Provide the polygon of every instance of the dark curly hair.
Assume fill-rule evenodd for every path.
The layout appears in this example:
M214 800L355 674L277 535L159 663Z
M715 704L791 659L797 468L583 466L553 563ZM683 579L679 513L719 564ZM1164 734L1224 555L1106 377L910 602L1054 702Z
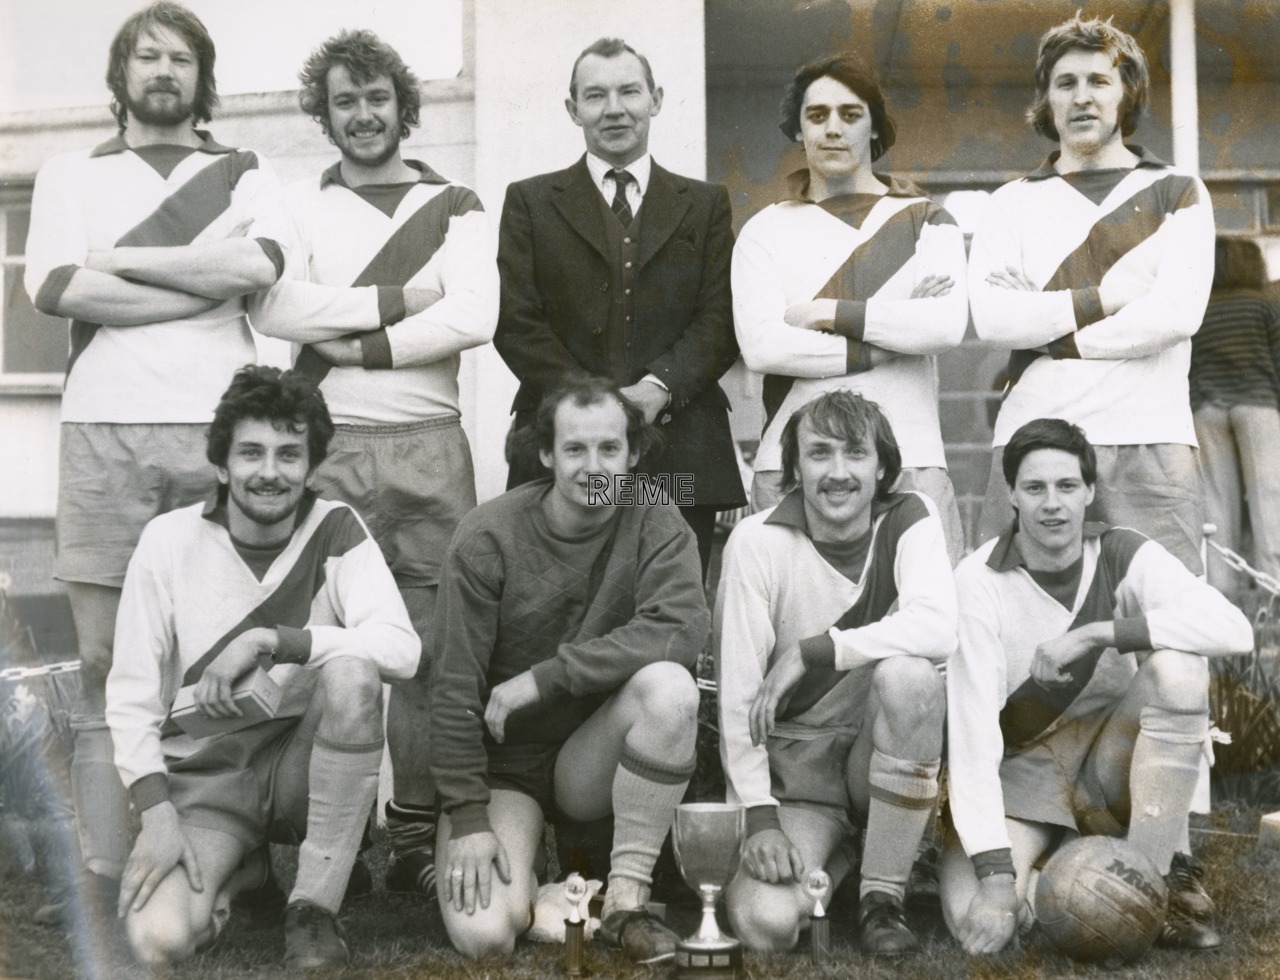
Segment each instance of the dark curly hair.
M874 499L882 499L888 494L901 473L901 452L889 422L877 403L846 389L838 389L817 397L798 408L787 421L781 435L781 459L784 490L791 490L800 484L798 428L806 418L815 432L827 437L841 440L847 444L860 442L870 434L883 473L877 480Z
M1033 420L1019 427L1010 438L1004 449L1001 463L1003 475L1008 486L1012 489L1015 485L1021 464L1030 453L1043 449L1055 449L1075 455L1079 461L1082 477L1086 485L1095 486L1097 478L1096 453L1084 432L1080 427L1066 421L1054 418L1043 418Z
M193 120L197 124L211 120L213 110L219 103L214 72L216 53L214 44L202 21L189 9L170 0L158 0L128 18L117 32L110 46L106 83L112 94L110 109L121 131L127 126L127 64L136 49L139 38L154 31L158 28L174 32L188 44L198 63L197 85L193 107Z
M1122 136L1127 137L1134 132L1149 102L1149 69L1145 54L1132 36L1114 26L1111 21L1095 18L1084 20L1078 12L1075 17L1050 29L1041 37L1035 68L1035 100L1027 111L1027 118L1037 133L1055 142L1059 142L1060 136L1053 122L1052 109L1049 103L1049 87L1054 66L1064 55L1073 50L1099 51L1107 55L1118 69L1124 89L1119 115Z
M263 420L287 425L294 434L306 429L309 468L314 469L324 460L334 433L334 425L322 395L313 383L295 372L262 365L249 365L236 372L230 386L221 398L206 434L206 457L216 467L226 467L236 423L246 419Z
M369 30L343 30L327 40L312 52L299 74L302 88L298 96L301 109L319 123L325 136L330 136L327 80L330 69L340 65L345 67L354 81L363 85L380 76L387 76L393 83L400 115L400 139L408 138L411 128L419 124L421 100L418 78L394 49Z
M875 73L850 55L833 55L801 66L786 87L780 107L781 113L779 128L790 141L799 141L801 136L801 116L806 92L812 83L823 77L830 77L844 85L866 102L870 112L872 128L875 134L871 142L871 160L878 160L896 141L896 128L887 111L885 97Z
M645 420L642 410L624 396L617 385L608 378L584 374L569 379L543 397L532 422L518 429L513 427L507 436L506 459L510 465L519 462L529 465L539 460L539 452L552 452L555 444L555 416L560 405L568 400L581 408L611 400L617 401L626 415L628 451L637 453L640 461L662 452L664 445L662 434Z

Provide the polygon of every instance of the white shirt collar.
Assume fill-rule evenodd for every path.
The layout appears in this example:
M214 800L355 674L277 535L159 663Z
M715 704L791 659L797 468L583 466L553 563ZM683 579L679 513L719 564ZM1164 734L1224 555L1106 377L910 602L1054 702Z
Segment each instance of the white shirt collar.
M614 179L606 174L614 168L612 164L588 152L586 156L587 166L594 183L608 202L612 200L614 193ZM623 168L633 176L640 197L643 198L651 175L652 161L651 155L647 153Z

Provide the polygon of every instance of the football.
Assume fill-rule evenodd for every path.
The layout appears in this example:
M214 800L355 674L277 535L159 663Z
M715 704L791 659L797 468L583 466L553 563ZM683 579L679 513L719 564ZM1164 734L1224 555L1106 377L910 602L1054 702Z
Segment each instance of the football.
M1165 883L1154 864L1132 844L1120 839L1091 835L1071 841L1056 852L1042 870L1035 891L1036 918L1053 948L1079 961L1130 963L1145 954L1158 936L1166 914L1167 891Z

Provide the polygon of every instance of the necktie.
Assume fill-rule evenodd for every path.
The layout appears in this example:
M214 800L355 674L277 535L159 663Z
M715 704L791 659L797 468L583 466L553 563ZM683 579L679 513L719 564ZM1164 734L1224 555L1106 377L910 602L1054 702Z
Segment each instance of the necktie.
M611 206L612 210L624 227L629 227L633 219L633 214L626 193L627 186L636 179L627 171L614 169L608 172L615 182L615 194Z

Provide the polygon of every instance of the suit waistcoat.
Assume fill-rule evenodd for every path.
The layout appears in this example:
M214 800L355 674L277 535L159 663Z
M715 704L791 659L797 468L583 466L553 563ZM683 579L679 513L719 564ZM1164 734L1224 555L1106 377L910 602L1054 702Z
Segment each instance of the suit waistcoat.
M595 194L602 212L610 269L610 289L612 298L609 307L608 322L591 328L596 334L605 329L610 371L614 380L622 386L639 381L639 375L632 377L631 344L635 312L635 291L639 268L638 261L640 229L643 206L635 212L630 226L624 227L602 194Z

